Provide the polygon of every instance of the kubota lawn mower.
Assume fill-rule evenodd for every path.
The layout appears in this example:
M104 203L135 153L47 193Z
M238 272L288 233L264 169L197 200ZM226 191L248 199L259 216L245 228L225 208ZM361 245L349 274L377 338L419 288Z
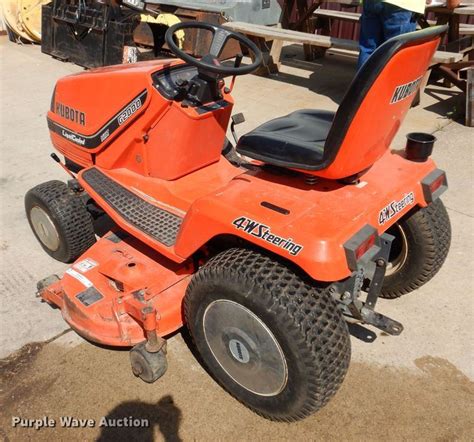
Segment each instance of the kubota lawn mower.
M290 421L306 417L326 404L339 388L350 363L350 342L347 321L369 324L389 334L399 335L403 325L375 311L377 297L395 298L421 287L438 271L447 256L450 240L450 222L439 195L447 189L446 174L429 158L434 138L428 134L412 134L405 150L390 151L390 145L407 112L446 27L435 27L395 37L381 46L357 74L336 113L322 110L301 110L270 121L239 138L235 148L225 139L233 105L231 90L235 76L251 73L261 63L261 53L252 41L239 34L205 23L180 23L171 27L166 35L167 44L181 60L154 61L96 69L62 78L56 85L47 119L54 147L65 157L65 162L52 155L74 177L66 183L50 181L32 188L25 197L27 218L46 253L63 262L74 262L59 279L55 274L37 283L41 298L60 308L66 323L88 340L113 346L129 347L133 373L150 383L166 372L166 337L186 324L204 365L222 387L251 409L270 419ZM173 32L191 28L204 29L214 33L209 53L199 60L185 53L173 41ZM254 54L252 64L243 66L239 55L232 66L217 58L231 37ZM93 222L100 210L115 222L112 229L96 240ZM225 86L223 77L234 76L229 88ZM232 132L241 118L233 117Z

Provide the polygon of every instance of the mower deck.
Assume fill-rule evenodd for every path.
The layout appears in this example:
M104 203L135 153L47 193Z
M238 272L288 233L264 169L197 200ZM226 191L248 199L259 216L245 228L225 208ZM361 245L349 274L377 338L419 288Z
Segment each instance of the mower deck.
M110 232L105 235L68 269L61 280L50 285L51 278L39 283L40 296L48 302L59 307L66 322L81 335L89 340L103 344L117 346L132 346L145 340L147 332L157 331L158 335L163 336L170 334L183 325L181 308L182 300L193 269L192 265L183 264L179 265L171 262L135 239L122 232Z

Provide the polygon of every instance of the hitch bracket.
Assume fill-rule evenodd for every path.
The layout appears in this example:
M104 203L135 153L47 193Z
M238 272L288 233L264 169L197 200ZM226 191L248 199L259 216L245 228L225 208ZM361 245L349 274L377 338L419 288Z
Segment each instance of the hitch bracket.
M370 262L366 262L358 266L352 277L348 279L339 291L342 295L342 301L344 313L362 322L373 326L391 335L399 335L403 330L402 324L390 318L375 311L374 309L382 289L391 246L394 237L385 233L380 236L380 246L378 251L372 258ZM359 299L362 289L364 281L368 276L371 280L367 292L367 297L364 303Z

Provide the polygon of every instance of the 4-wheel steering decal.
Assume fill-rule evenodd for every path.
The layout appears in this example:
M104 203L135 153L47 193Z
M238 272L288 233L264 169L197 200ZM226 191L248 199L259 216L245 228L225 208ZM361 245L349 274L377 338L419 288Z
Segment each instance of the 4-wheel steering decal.
M246 217L240 217L235 219L232 224L239 230L241 230L250 235L264 240L269 243L277 246L287 251L290 255L296 256L304 247L294 242L292 238L283 238L271 232L271 228L265 225Z
M379 225L382 225L409 206L413 205L415 200L414 193L410 192L398 201L393 201L379 211Z

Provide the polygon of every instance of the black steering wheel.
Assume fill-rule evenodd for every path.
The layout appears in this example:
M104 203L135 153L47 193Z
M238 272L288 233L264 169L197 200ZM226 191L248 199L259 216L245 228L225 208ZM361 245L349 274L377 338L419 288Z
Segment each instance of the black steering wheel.
M165 34L165 40L170 50L178 57L204 72L210 72L224 76L232 76L248 74L252 72L258 68L262 62L262 53L252 41L243 35L216 25L204 22L196 22L180 22L170 27ZM174 33L183 29L202 29L211 31L213 35L209 51L209 53L200 59L194 57L188 54L178 47L173 39ZM218 58L229 39L234 38L242 45L254 53L255 59L250 65L240 66L223 66L218 59Z

